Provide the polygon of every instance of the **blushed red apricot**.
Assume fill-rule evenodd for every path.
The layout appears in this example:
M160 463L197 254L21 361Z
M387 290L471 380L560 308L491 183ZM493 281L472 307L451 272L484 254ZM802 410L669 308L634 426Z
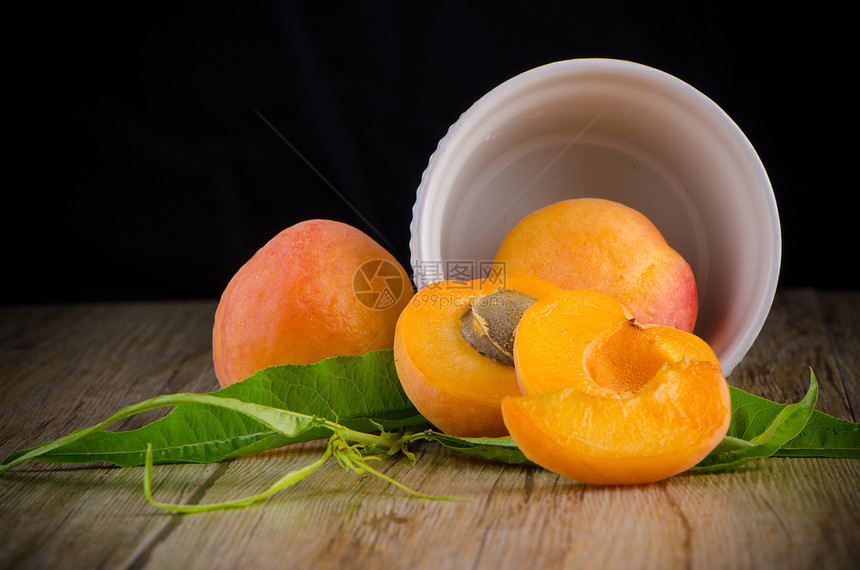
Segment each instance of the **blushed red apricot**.
M404 269L388 251L360 230L343 223L327 220L310 220L293 225L276 235L239 269L227 286L217 307L213 332L213 358L217 377L222 387L239 381L268 366L283 364L309 364L331 356L364 354L369 351L392 347L397 318L411 296L410 282Z

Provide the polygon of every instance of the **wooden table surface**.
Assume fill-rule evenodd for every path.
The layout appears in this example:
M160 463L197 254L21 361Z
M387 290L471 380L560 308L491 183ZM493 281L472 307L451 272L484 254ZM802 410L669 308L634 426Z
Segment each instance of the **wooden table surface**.
M335 461L289 489L249 508L178 516L150 507L142 492L143 469L27 462L0 476L0 568L181 568L185 569L256 568L683 568L860 568L860 459L773 458L755 462L733 472L714 475L680 475L656 484L621 488L586 486L534 467L511 466L463 456L430 442L413 447L418 460L414 467L403 456L376 465L385 473L421 492L472 497L474 502L436 502L412 498L376 478L344 471ZM0 306L0 456L53 439L101 420L122 407L161 394L217 390L211 359L211 332L215 301ZM860 400L860 293L780 289L767 323L751 351L729 378L729 383L777 402L798 402L808 386L810 365L820 380L819 411L856 422ZM265 488L285 472L316 459L322 446L314 442L214 464L156 466L154 494L164 502L208 503L242 497ZM115 429L137 427L154 417L131 417Z

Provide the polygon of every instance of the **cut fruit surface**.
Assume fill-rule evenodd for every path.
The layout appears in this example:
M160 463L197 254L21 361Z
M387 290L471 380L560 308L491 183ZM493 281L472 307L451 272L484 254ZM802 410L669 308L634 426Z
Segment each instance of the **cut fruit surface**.
M653 482L685 471L706 456L725 436L730 422L730 400L728 386L719 369L711 363L683 361L662 365L652 378L634 395L622 398L590 394L571 388L536 395L505 398L502 403L504 421L512 437L526 457L545 468L572 479L585 483L619 485Z
M670 365L684 360L705 361L719 367L717 357L706 342L691 333L660 325L640 325L619 301L607 294L596 290L560 291L541 299L526 310L518 326L514 351L514 361L521 392L526 395L545 393L570 387L590 395L619 398L635 394L665 365Z

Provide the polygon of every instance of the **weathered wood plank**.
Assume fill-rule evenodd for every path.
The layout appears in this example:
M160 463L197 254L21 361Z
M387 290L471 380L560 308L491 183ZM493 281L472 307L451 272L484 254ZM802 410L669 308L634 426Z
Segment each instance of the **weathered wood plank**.
M813 289L792 289L778 292L771 311L761 333L742 362L729 377L730 383L757 395L782 403L791 403L801 400L809 386L810 368L815 372L820 384L820 391L817 409L843 419L852 419L852 413L846 399L842 373L839 369L831 340L832 335L842 338L846 334L841 327L854 326L847 322L827 320L822 310L822 297Z
M426 493L462 495L472 502L430 502L412 498L374 478L346 472L333 460L306 480L254 507L180 517L151 508L141 493L142 470L29 463L0 477L0 568L269 568L615 568L853 568L860 556L860 460L773 458L721 475L681 475L653 485L618 488L584 486L537 468L509 466L465 457L430 443L416 445L417 462L414 467L404 458L383 460L377 467L407 485ZM119 408L155 395L182 391L203 392L218 388L212 372L210 338L214 302L0 307L0 454L42 442L95 422ZM858 293L781 290L759 339L730 379L733 384L776 401L797 401L808 387L808 367L813 367L822 383L819 409L852 420L858 406ZM154 491L158 500L199 503L229 500L260 491L287 471L313 461L323 449L314 442L216 464L156 466ZM131 418L125 427L135 427L152 418Z
M139 303L100 305L60 305L45 307L0 307L0 455L47 441L100 421L118 409L156 395L181 391L207 391L217 388L211 363L211 324L214 302L194 303ZM142 472L137 469L88 468L31 462L3 476L0 482L0 567L42 568L47 567L110 567L167 522L150 509L141 492ZM115 429L132 429L164 413L156 411L119 422ZM206 482L206 469L191 470L188 484L193 488ZM178 468L176 473L184 473L188 466Z
M474 502L439 503L412 499L370 477L357 478L332 464L306 481L254 508L183 518L168 539L154 547L144 568L158 568L170 564L190 568L278 568L287 559L294 568L558 568L775 568L846 567L857 555L858 494L853 490L860 479L860 461L841 460L774 459L734 473L704 476L682 475L657 484L632 487L594 487L574 483L537 468L514 467L469 460L436 446L424 445L414 468L403 460L386 462L386 473L427 493L452 493L473 498ZM234 499L237 489L256 489L292 465L280 465L290 451L234 461L206 496L208 500ZM302 461L312 461L313 453L301 451Z
M5 413L0 441L0 454L61 436L71 431L102 419L120 408L156 395L184 391L205 392L219 388L211 361L211 328L215 305L211 302L192 303L138 303L95 305L59 305L47 307L5 307L0 314L0 384L4 402L14 402L14 413ZM132 428L149 420L145 417L129 418L117 428Z
M832 395L834 399L842 398L850 415L845 418L856 422L860 413L860 291L827 291L819 294L822 310L822 316L826 324L827 338L834 359L839 381Z

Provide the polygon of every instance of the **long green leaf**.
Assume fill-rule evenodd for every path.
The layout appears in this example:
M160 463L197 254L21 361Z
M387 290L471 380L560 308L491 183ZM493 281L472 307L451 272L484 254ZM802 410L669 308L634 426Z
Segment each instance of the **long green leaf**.
M73 432L68 435L19 454L15 458L7 457L0 467L0 473L31 459L41 459L66 446L80 441L95 433L100 432L119 420L147 411L165 407L192 404L203 404L215 409L226 409L251 418L277 432L286 438L299 437L311 430L318 430L329 435L333 432L325 420L302 414L241 401L231 398L219 397L209 394L179 394L159 396L120 410L101 422L91 427ZM146 449L149 442L144 442L144 454Z
M860 458L860 424L837 418L816 410L812 413L800 433L776 451L775 456ZM732 422L727 437L748 441L763 432L784 409L784 405L751 394L731 386Z
M310 365L284 365L263 369L245 380L211 393L212 397L227 398L334 421L347 428L368 433L385 429L424 426L428 423L416 410L404 393L397 377L391 349L358 356L335 357ZM37 459L61 463L104 462L120 466L143 465L147 443L153 443L153 456L156 463L180 462L207 463L299 442L328 437L328 430L311 429L287 435L256 419L233 409L185 401L164 417L136 430L117 432L95 430L42 453ZM30 450L23 450L8 456L0 465L15 461Z
M801 433L809 421L817 401L818 391L818 383L814 373L811 373L810 386L804 398L798 403L784 406L763 430L750 437L749 425L743 428L745 437L737 438L729 434L730 439L725 442L693 468L699 471L719 471L732 469L754 460L773 456L782 447L791 441ZM742 420L747 417L739 413L735 418L732 431L740 431ZM752 445L739 444L738 441L745 441Z

